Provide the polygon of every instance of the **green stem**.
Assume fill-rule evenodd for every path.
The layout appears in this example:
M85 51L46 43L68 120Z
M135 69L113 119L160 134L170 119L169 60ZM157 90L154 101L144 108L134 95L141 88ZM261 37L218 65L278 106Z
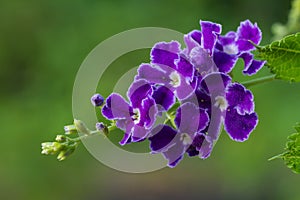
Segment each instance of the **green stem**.
M253 85L261 84L267 82L269 82L275 80L275 75L271 75L271 76L260 77L260 78L255 79L240 83L242 84L246 87L255 86Z
M110 132L116 129L117 128L115 124L112 125L108 127L108 132Z
M283 152L285 153L282 153L278 155L272 157L267 160L270 161L271 161L278 158L282 158L287 152Z
M175 116L171 115L167 112L166 113L167 120L164 122L170 121L173 127L176 128L176 125L174 121Z
M81 142L81 140L88 138L88 137L100 134L106 135L103 131L93 130L95 131L90 131L90 133L89 134L85 134L76 138L69 138L69 140L71 140L73 142ZM109 125L108 130L109 132L112 131L116 129L116 125L114 124L110 126Z
M76 138L70 138L68 139L74 142L81 142L82 139L85 139L89 137L95 135L103 133L102 132L95 130L96 131L91 131L90 134L85 134Z

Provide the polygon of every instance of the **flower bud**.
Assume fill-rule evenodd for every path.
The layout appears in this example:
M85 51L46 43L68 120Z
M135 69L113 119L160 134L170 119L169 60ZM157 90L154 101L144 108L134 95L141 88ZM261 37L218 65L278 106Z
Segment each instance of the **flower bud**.
M76 128L76 129L79 133L88 134L86 135L90 134L90 131L86 126L81 120L74 119L74 124Z
M68 126L64 126L65 134L68 135L72 134L77 133L77 129L76 129L75 125L66 125Z
M62 161L66 159L65 152L67 151L62 151L58 154L57 159L60 161Z
M91 103L96 107L102 106L104 102L104 98L99 94L94 94L91 98Z
M67 139L67 137L63 135L57 135L55 139L57 142L65 142Z
M53 154L57 153L58 152L62 149L63 149L63 145L57 142L46 142L41 144L42 148L42 152L41 153L46 155Z
M63 161L64 160L74 152L76 148L76 145L71 145L70 147L69 145L67 149L62 151L58 154L57 158L59 161Z
M97 122L96 124L96 128L98 131L102 131L104 134L105 135L107 136L109 132L107 126L106 126L101 122Z

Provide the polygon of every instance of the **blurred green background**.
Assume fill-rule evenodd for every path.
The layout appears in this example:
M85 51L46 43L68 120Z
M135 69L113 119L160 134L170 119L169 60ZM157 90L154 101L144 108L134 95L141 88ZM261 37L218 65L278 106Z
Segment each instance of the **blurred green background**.
M279 81L265 84L251 88L255 95L256 109L259 115L260 122L248 141L241 143L231 141L227 135L223 133L210 158L204 161L196 158L185 158L176 169L165 169L146 174L128 174L116 171L105 166L92 157L82 145L66 162L59 162L53 157L41 156L40 151L40 142L51 140L62 131L63 126L72 122L71 102L73 82L80 65L89 52L100 42L113 35L131 28L151 26L170 28L184 33L199 28L199 19L210 20L223 24L223 33L236 28L242 20L249 19L258 23L263 32L263 44L267 44L271 37L271 25L275 22L286 22L291 2L287 0L264 0L226 0L195 0L183 1L177 0L153 1L131 0L124 1L118 0L103 1L89 0L59 1L17 0L5 0L0 2L0 87L1 91L0 106L1 137L0 146L2 160L0 166L0 199L165 199L279 199L296 200L300 198L299 186L300 182L299 175L295 175L279 160L268 162L267 159L282 151L287 136L294 131L292 127L300 118L299 109L300 85ZM149 61L149 50L140 50L125 55L111 67L123 69ZM257 76L268 75L268 70L264 69ZM240 74L241 68L237 68L234 74ZM236 75L241 81L247 78ZM110 91L104 88L107 95ZM115 77L112 70L110 76Z

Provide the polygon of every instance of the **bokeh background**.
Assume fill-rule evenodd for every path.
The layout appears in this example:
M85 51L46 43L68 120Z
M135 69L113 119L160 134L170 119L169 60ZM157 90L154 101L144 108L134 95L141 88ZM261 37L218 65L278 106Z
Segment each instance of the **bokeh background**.
M72 114L71 103L73 82L80 65L89 52L100 42L113 35L131 28L151 26L170 28L184 33L199 28L199 19L210 20L223 24L223 33L236 28L242 20L249 19L258 23L263 32L263 44L267 44L272 36L271 27L274 22L286 22L291 3L287 0L226 0L166 0L162 1L130 0L123 1L119 0L76 0L72 1L2 0L0 6L0 128L1 135L0 146L0 199L50 199L206 199L280 199L295 200L300 199L299 187L300 181L299 175L293 174L279 159L268 163L267 159L283 150L286 137L294 131L292 127L300 118L300 84L291 84L287 82L279 81L252 87L256 102L256 110L259 114L260 122L248 141L241 143L231 141L227 135L223 133L210 158L204 161L196 158L185 158L176 169L165 169L146 174L128 174L116 171L105 166L92 157L82 145L66 162L59 162L52 156L44 156L40 154L40 143L49 140L53 140L55 136L63 131L62 127L72 122ZM112 64L112 70L107 72L112 81L118 71L124 71L143 62L149 62L149 49L136 51L126 54ZM110 92L112 83L108 77L105 85L99 89L106 95ZM243 68L239 67L234 71L237 80L247 80L240 73ZM256 77L270 74L267 69L263 69Z

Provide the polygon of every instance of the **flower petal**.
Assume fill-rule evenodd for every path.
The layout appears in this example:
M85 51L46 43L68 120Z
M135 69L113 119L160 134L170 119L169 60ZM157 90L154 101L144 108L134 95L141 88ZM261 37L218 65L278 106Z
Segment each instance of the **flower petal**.
M253 24L248 20L244 20L246 21L241 22L239 27L238 28L237 32L238 36L238 40L237 42L239 49L239 51L247 51L255 49L255 47L248 41L250 40L256 44L259 44L261 40L262 36L262 35L261 31L257 25L257 23Z
M183 76L180 75L180 85L177 87L173 89L175 89L174 92L177 98L181 101L187 98L191 95L192 95L195 89L196 88L193 88L191 84L188 82L186 80Z
M129 134L125 133L122 139L119 143L120 145L125 146L123 145L127 144L131 143L131 134Z
M154 125L156 118L157 112L157 107L153 98L149 97L145 99L144 99L141 104L139 108L140 114L140 122L137 124L144 127L148 129L152 127Z
M181 100L181 104L189 102L194 104L201 109L205 110L209 113L211 109L211 99L210 95L206 92L200 87L198 87L195 91L193 95L192 95L188 98L182 101Z
M185 55L181 55L179 59L175 62L176 64L176 68L178 72L179 72L181 76L185 77L187 81L191 81L193 78L194 72L194 68L192 64L185 58L183 56Z
M135 125L133 128L132 133L131 139L132 137L132 142L138 142L145 139L149 133L149 130L145 129L145 127L139 125Z
M194 137L194 133L198 132L199 130L203 130L208 124L209 120L209 117L206 111L202 109L197 108L194 104L190 103L183 103L177 110L176 115L174 121L180 132L189 134L192 138Z
M121 119L116 121L116 126L120 129L130 134L131 131L127 132L126 129L126 128L128 124L128 122L131 122L127 119Z
M199 30L195 30L189 33L194 40L200 45L201 45L202 34Z
M174 144L172 141L175 137L177 133L178 132L169 126L165 125L158 125L158 126L154 128L151 132L151 137L148 138L150 142L150 147L153 153L154 152L160 152L164 151Z
M158 66L156 65L145 64L141 64L137 71L138 71L138 75L135 78L135 80L144 79L151 83L160 84L166 84L169 82L169 78L166 71L165 71Z
M187 155L191 157L199 155L199 151L195 149L197 148L193 145L190 145L188 149L187 148L186 153L189 154Z
M205 139L202 143L201 147L200 148L200 149L197 148L199 152L199 156L201 159L205 159L209 157L211 153L213 147L213 143L210 142Z
M209 95L201 89L198 88L195 92L196 98L197 96L198 104L199 108L206 109L206 110L210 110L211 108L211 99Z
M184 42L186 46L186 47L183 51L184 54L188 56L189 55L191 50L196 47L200 46L200 44L196 41L193 38L191 34L193 34L194 31L193 31L188 34L184 35Z
M241 142L247 140L250 134L255 128L258 122L258 118L256 113L255 112L250 114L240 115L237 111L237 110L230 106L227 110L224 124L224 128L227 132L231 139Z
M209 122L209 116L206 110L202 109L199 109L200 111L199 124L198 131L202 131L203 130L208 126Z
M151 53L151 57L152 63L160 64L171 67L171 68L176 69L175 63L175 60L179 58L178 54L180 51L180 45L177 41L173 41L171 42L160 42L156 44L155 45L152 49Z
M206 140L212 144L218 139L221 131L221 126L224 118L225 112L223 112L218 108L216 106L212 106L212 108L210 114L210 121L208 126L206 130L203 130L203 132L206 132Z
M197 133L194 138L192 145L188 148L186 152L187 152L189 156L193 156L200 155L198 156L202 159L206 159L210 154L212 150L212 143L208 142L206 139L206 135L202 133Z
M156 104L157 104L161 105L165 112L166 111L168 110L174 105L175 101L175 97L173 92L168 88L164 86L159 86L161 87L156 88L153 93L152 97L154 98Z
M244 74L249 75L253 75L255 74L265 65L266 61L252 60L251 64L247 69L246 67L243 71Z
M231 83L231 78L227 74L218 72L214 72L216 73L211 73L207 75L202 79L200 83L200 87L208 94L213 95L213 94L218 95L224 94L226 86Z
M194 138L193 141L192 145L196 147L198 149L200 149L202 145L204 140L205 140L205 134L201 133L197 133Z
M183 158L183 156L186 150L186 147L183 146L182 143L179 142L170 148L166 151L162 153L164 157L168 160L168 165L170 168L174 168Z
M117 120L116 125L119 128L124 131L124 135L122 140L118 143L121 145L122 145L122 146L131 142L131 137L132 131L134 124L131 120L123 119L119 120Z
M231 55L219 50L215 49L213 56L213 59L220 72L229 73L233 68L237 61L238 57L235 55Z
M151 86L146 80L142 79L140 80L134 81L129 88L127 93L127 97L129 98L133 108L140 107L141 104L144 99L148 97L146 96L152 95L152 93L153 91Z
M207 21L200 21L201 28L202 34L202 40L201 44L203 45L204 49L208 50L209 54L212 55L213 50L217 40L218 35L221 33L221 25L219 24L214 23Z
M253 95L250 90L248 90L242 85L238 83L231 83L227 88L226 95L226 99L228 103L228 105L236 109L239 114L244 115L245 113L249 113L247 114L254 112L254 99Z
M191 50L190 55L189 53L191 63L193 64L197 71L201 76L203 76L217 70L216 66L213 60L206 50L201 47L196 47Z
M110 120L115 119L128 119L130 118L130 114L129 110L130 110L129 104L125 101L123 97L116 93L112 93L106 100L106 104L105 105L102 109L102 112L103 116Z
M229 45L235 43L235 42L237 38L237 34L235 32L231 31L225 34L227 35L224 36L219 35L221 36L219 36L218 41L222 46L227 45Z
M247 52L244 53L239 56L244 60L244 71L247 71L249 68L253 60L253 55L251 53Z

